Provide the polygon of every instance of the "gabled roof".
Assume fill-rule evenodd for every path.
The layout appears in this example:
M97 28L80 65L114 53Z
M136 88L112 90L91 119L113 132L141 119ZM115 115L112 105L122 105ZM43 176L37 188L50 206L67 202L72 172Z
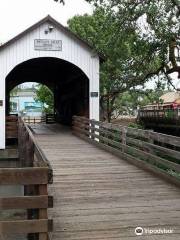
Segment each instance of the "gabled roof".
M0 51L21 38L30 32L34 30L38 27L44 23L48 22L52 24L58 28L56 29L58 29L64 32L71 37L77 41L79 41L84 45L91 50L94 50L94 48L88 43L84 40L79 37L74 33L67 28L62 25L49 15L47 16L35 24L30 27L13 38L2 45L0 47ZM101 60L105 58L99 53L96 53L100 56Z

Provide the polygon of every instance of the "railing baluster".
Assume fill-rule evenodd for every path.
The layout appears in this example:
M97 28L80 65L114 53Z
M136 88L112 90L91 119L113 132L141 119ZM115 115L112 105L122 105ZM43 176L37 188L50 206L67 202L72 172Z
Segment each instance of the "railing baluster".
M47 185L40 185L38 186L39 190L39 195L48 195ZM47 209L42 209L44 208L40 209L39 210L39 219L48 219ZM39 240L48 240L48 234L46 233L39 233Z

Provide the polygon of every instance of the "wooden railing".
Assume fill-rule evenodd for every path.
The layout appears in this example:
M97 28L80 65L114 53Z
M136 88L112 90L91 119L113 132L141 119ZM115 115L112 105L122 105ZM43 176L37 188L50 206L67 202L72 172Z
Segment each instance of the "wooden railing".
M44 123L46 122L46 117L45 116L41 116L37 117L25 116L27 117L23 117L24 122L28 124L31 124Z
M146 110L141 109L138 113L138 119L143 122L143 121L147 121L147 120L151 122L165 123L170 124L180 124L180 109L170 109L152 110Z
M11 116L7 116L6 119L6 139L16 139L18 135L18 117L15 115L9 115Z
M44 123L48 124L55 123L55 115L53 114L46 114L46 115L39 117L32 117L28 116L23 118L24 122L29 124Z
M52 220L48 219L47 208L53 207L53 197L48 195L48 184L52 183L53 174L52 173L52 169L48 161L39 147L31 132L21 118L19 118L18 125L19 156L21 168L6 168L0 169L0 185L20 185L24 187L24 195L17 196L11 197L0 198L0 209L1 211L9 209L26 209L27 213L23 220L15 220L11 219L7 221L0 221L0 230L1 238L8 234L28 234L28 239L35 239L48 240L48 232L52 232Z
M45 120L47 124L50 124L55 123L55 114L46 114L46 120Z
M87 119L88 118L73 116L73 132L80 137L87 140L92 143L97 145L102 148L109 151L114 154L119 156L142 168L146 169L154 173L159 175L164 178L171 181L180 186L180 138L151 131L144 130L126 127L117 124L113 124L96 121Z

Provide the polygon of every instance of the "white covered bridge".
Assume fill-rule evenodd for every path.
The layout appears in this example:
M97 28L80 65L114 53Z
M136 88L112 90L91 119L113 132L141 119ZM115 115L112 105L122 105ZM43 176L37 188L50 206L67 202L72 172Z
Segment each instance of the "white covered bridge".
M53 91L55 100L55 111L57 119L60 123L71 124L72 115L79 115L89 117L98 120L99 118L99 64L100 58L96 52L85 42L55 20L52 17L48 16L0 47L0 133L0 149L5 148L5 115L8 115L9 111L9 99L10 91L16 86L25 82L35 82L45 84Z

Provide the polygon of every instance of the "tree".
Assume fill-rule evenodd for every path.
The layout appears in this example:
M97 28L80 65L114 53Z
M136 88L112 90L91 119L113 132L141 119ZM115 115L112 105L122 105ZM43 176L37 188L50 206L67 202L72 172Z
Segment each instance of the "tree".
M54 111L54 97L53 93L47 86L40 84L39 83L36 87L36 95L37 95L35 99L37 101L42 103L43 105L43 112L48 113L53 113Z
M164 0L159 1L155 0L137 0L133 1L125 0L87 0L87 2L94 3L96 9L93 16L83 15L85 16L78 16L69 21L69 25L70 29L90 43L95 49L101 52L106 56L106 60L101 69L101 107L107 120L110 121L113 112L116 107L116 98L125 91L133 89L138 85L142 85L147 81L157 77L165 78L174 88L170 73L177 72L180 78L180 69L179 64L180 52L179 42L180 30L179 26L180 4L178 0L172 0L168 1Z
M169 74L176 72L178 73L178 78L180 78L180 67L179 63L180 59L180 29L179 25L180 19L180 0L163 0L159 1L155 0L136 0L132 1L126 0L86 0L87 2L92 3L97 7L101 7L107 13L116 18L118 22L120 28L124 27L129 29L130 27L136 31L145 41L153 47L152 52L149 52L149 55L155 52L159 58L159 64L157 64L156 70L150 73L150 75L154 75L163 74L167 78L168 82L172 84L172 80ZM143 28L139 23L141 20L145 23ZM114 34L115 38L118 38L118 35ZM66 2L61 0L59 1L64 3Z
M115 103L117 107L116 112L115 110L114 118L116 118L121 115L133 115L137 114L137 110L140 108L149 104L161 104L163 103L160 97L168 90L166 85L167 85L165 81L156 81L156 87L155 85L154 89L147 89L149 88L143 89L144 88L138 89L134 89L130 91L125 92L118 96Z
M159 1L155 0L137 0L133 1L125 0L113 0L115 1L107 0L87 0L88 2L93 3L96 7L99 6L103 7L105 10L111 13L111 15L115 16L121 27L124 25L127 26L131 26L139 35L143 39L147 41L147 45L151 45L153 48L149 55L155 52L159 58L159 65L158 63L154 72L155 75L163 74L172 85L172 80L169 74L176 72L178 73L178 78L180 78L180 67L179 63L180 57L180 29L179 25L180 19L180 0L163 0Z
M101 92L100 103L103 114L103 118L109 121L111 120L113 113L116 108L116 99L120 94L137 86L145 83L148 79L147 75L151 76L150 72L154 72L159 60L155 54L149 54L152 50L152 46L147 44L145 40L141 38L131 26L119 27L119 23L118 19L102 7L97 7L92 16L86 14L82 16L76 16L68 21L68 25L71 30L79 36L89 42L94 48L96 50L106 56L105 62L102 64L100 73L101 81Z

